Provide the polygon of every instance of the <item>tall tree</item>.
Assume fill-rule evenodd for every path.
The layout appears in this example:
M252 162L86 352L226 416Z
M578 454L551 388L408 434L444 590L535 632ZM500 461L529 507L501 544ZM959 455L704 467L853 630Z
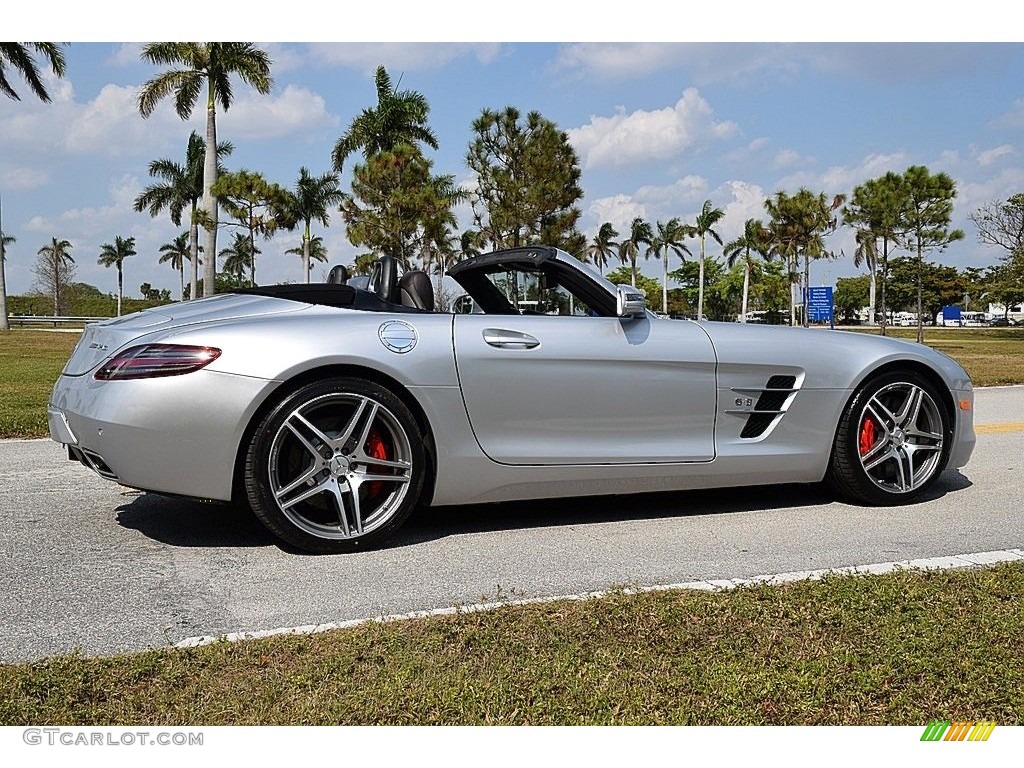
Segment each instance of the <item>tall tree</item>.
M115 266L117 270L118 291L117 296L117 316L120 317L122 313L123 281L123 265L124 259L136 254L134 237L123 238L116 235L114 243L104 243L101 247L98 263L102 266L107 267Z
M662 259L663 272L662 291L663 304L662 309L663 313L668 314L668 266L669 256L672 252L685 262L684 254L691 255L683 239L692 233L692 228L684 224L677 218L673 218L666 222L656 221L655 230L647 251Z
M329 209L337 206L344 197L340 187L338 175L334 173L327 173L314 177L306 167L301 167L295 189L290 192L291 216L304 225L302 241L302 263L304 279L308 284L311 267L310 261L311 253L311 223L318 220L325 228L329 225Z
M918 268L917 289L917 341L922 344L924 339L922 314L924 307L923 295L924 255L928 251L945 249L950 243L964 238L963 230L950 229L956 186L952 178L943 172L932 174L925 166L911 166L903 173L909 202L907 210L906 244L908 249L916 255Z
M628 260L630 267L631 286L636 287L637 283L637 260L641 252L641 246L650 244L653 239L653 233L650 224L640 217L635 217L630 226L630 234L628 238L620 242L618 250L619 259L624 265Z
M253 240L244 233L235 231L231 245L221 250L218 255L224 259L222 264L224 272L236 278L238 284L244 285L246 281L245 272L249 269L250 275L254 272L255 256L260 252ZM254 279L250 279L250 284L254 284Z
M877 290L881 322L880 333L885 336L887 322L886 289L890 249L900 244L903 239L908 201L905 181L902 175L891 171L882 176L868 180L854 189L850 201L842 210L844 223L857 228L857 249L854 256L856 266L862 261L867 263L873 275L873 284L877 273L878 287L874 289L869 297L872 308L870 322L874 322L874 294Z
M288 249L286 253L300 256L304 265L305 275L305 282L310 283L310 278L309 274L312 268L312 262L315 261L323 263L328 261L328 253L323 241L322 235L315 235L307 240L304 238L301 244L297 247Z
M454 183L452 175L433 176L432 163L413 146L402 143L390 151L379 152L354 168L351 194L344 194L340 209L347 228L348 239L354 245L367 247L376 255L387 254L409 269L424 250L425 244L440 223L455 224L451 209L462 197L463 193Z
M159 74L144 85L138 100L138 107L143 117L149 117L162 99L173 93L177 115L184 121L190 117L205 86L206 130L203 184L203 225L206 229L205 252L208 256L204 266L204 295L215 294L216 252L218 202L211 189L218 179L216 111L217 103L225 112L230 108L233 98L231 76L236 76L262 94L269 93L272 85L269 56L250 42L160 42L145 44L141 56L154 65L175 67Z
M375 73L375 83L377 95L377 107L366 108L352 122L347 130L337 141L332 152L333 169L340 174L347 157L360 149L367 160L379 152L388 152L403 144L412 145L424 144L436 150L438 143L435 135L428 125L429 103L421 93L411 90L396 91L384 66L378 66Z
M704 276L706 253L705 246L706 236L710 234L720 246L724 243L721 238L713 228L725 215L724 210L713 206L711 200L706 200L692 227L692 234L700 240L699 270L699 287L697 315L699 319L703 318L704 290Z
M161 180L146 187L134 202L134 210L141 212L148 209L151 216L155 217L167 208L173 225L181 226L183 212L187 207L189 211L189 248L187 257L191 263L190 297L198 297L198 254L200 250L198 235L198 206L203 194L205 154L205 142L194 130L189 137L184 164L168 159L158 159L151 162L148 170L150 177ZM220 142L217 147L218 175L226 171L219 161L230 154L235 147L229 142Z
M834 231L838 224L836 212L845 202L845 195L836 195L830 201L824 192L815 194L805 187L792 196L780 191L765 202L765 208L771 218L772 239L777 252L785 256L789 265L792 286L799 277L799 260L802 255L804 264L802 282L804 292L802 325L808 326L808 319L806 293L809 280L809 260L825 257L828 253L824 243L824 236ZM791 286L791 325L796 323L796 298Z
M0 331L9 331L10 328L7 311L7 303L5 273L5 266L6 250L7 246L16 242L16 237L5 234L2 224L2 201L0 201Z
M284 188L268 181L260 174L244 169L234 172L229 172L220 177L212 190L229 216L247 231L250 246L248 251L252 258L251 267L252 283L256 285L255 270L255 256L260 252L254 243L257 233L265 239L270 239L278 229L292 229L295 225L293 198Z
M588 259L604 274L604 269L617 252L618 244L615 240L619 235L610 222L603 222L591 243L587 247L585 252Z
M179 272L181 291L181 300L184 301L184 262L191 259L189 240L191 234L187 231L175 237L173 241L163 244L159 249L161 256L157 262L161 264L169 263L172 268Z
M1009 259L1018 254L1024 254L1024 193L1016 193L1003 202L999 201L991 202L983 205L968 216L978 229L978 236L981 243L997 246L1005 251L1003 258Z
M42 78L36 56L41 56L57 77L63 77L66 71L66 64L61 44L50 42L21 43L15 42L2 42L0 46L0 92L13 100L20 101L20 97L8 78L8 68L12 68L20 74L36 97L45 102L50 102L51 98Z
M770 233L760 219L746 219L743 233L740 237L725 244L723 249L727 262L728 267L732 268L737 262L742 262L744 272L741 307L740 322L745 323L747 319L749 291L751 274L756 267L757 261L755 254L764 259L768 258Z
M466 162L477 178L477 186L470 196L474 225L495 248L503 248L542 244L559 247L578 257L583 255L587 239L575 228L581 214L578 204L584 195L579 183L581 172L578 157L565 132L534 110L523 120L518 109L509 105L499 113L486 108L472 124L473 138L467 151Z
M39 289L53 297L53 316L59 315L64 307L67 291L73 280L75 272L75 264L70 252L73 245L67 240L52 238L51 243L39 249L37 261L33 268Z
M45 102L50 102L51 98L39 70L36 54L41 55L56 76L63 77L66 71L66 65L63 52L58 44L50 42L22 43L12 42L2 42L0 46L0 92L16 101L20 101L20 97L8 78L8 68L12 68L20 73L36 97ZM2 211L0 211L0 330L10 330L8 317L3 240L9 236L3 234L2 219ZM13 243L14 239L10 238L8 242Z

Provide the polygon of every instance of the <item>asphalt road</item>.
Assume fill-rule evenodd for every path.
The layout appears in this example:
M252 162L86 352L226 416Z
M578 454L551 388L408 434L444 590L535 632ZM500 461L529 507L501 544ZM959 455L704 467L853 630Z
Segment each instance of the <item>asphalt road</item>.
M48 441L0 441L0 596L0 662L13 662L78 650L86 654L104 654L172 644L188 637L330 622L478 602L499 597L529 597L587 592L617 585L648 586L1024 547L1024 386L978 390L975 423L1004 426L982 431L972 462L963 470L946 472L926 501L903 507L870 510L831 501L819 488L796 486L437 509L413 517L389 549L338 556L310 556L282 550L251 516L233 509L134 492L102 480L65 459L61 447Z

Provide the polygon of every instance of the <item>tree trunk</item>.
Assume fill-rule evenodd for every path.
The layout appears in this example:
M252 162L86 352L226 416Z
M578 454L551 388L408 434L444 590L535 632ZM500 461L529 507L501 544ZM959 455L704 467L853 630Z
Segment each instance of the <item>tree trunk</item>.
M7 309L7 299L5 279L5 267L4 250L2 245L0 245L0 331L6 331L10 330ZM2 237L2 230L0 230L0 237Z
M877 265L872 262L870 271L869 292L869 311L868 324L874 324L875 320L876 290L876 271Z
M667 283L668 251L666 250L663 257L663 313L667 315Z
M923 254L919 237L918 241L917 290L917 343L923 344L924 340L922 312L923 298Z
M204 191L203 206L206 216L205 255L203 296L210 296L216 293L215 279L216 273L216 254L218 211L217 199L210 190L217 180L217 150L215 84L213 78L208 78L207 124L206 129L206 141L204 163Z
M747 323L748 300L750 269L749 253L748 256L744 263L745 267L741 309L741 323Z
M310 283L311 259L310 250L310 223L307 219L303 238L302 257L302 264L306 284Z
M796 326L796 282L794 278L796 271L796 263L794 259L787 259L787 267L788 273L787 277L790 285L790 327Z
M805 251L804 256L803 287L803 309L802 313L803 319L803 327L809 327L809 309L808 305L809 301L809 256Z
M182 262L179 269L180 281L180 295L181 301L184 301L184 263Z
M883 251L881 265L881 289L880 302L881 324L880 335L886 336L887 317L886 298L887 267L888 239L883 237Z
M192 207L189 231L189 250L191 262L190 269L190 299L194 300L198 298L198 267L199 257L198 226L195 221L197 209L197 201L193 200Z
M117 308L117 316L120 317L122 313L123 278L123 274L121 264L118 262L118 285Z
M703 319L704 283L705 242L703 234L701 237L701 246L699 262L699 277L697 318L698 322Z

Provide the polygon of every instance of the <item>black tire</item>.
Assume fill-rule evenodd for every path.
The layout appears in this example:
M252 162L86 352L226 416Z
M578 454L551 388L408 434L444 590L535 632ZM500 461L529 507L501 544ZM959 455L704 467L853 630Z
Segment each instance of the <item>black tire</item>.
M946 466L952 441L951 420L942 395L930 380L913 371L896 371L873 377L860 387L845 408L837 427L828 474L829 483L842 496L855 502L876 505L893 505L905 503L924 492L935 482Z
M322 554L348 552L378 546L403 524L419 500L427 464L424 442L416 420L400 399L383 386L358 378L338 377L306 385L284 397L257 425L247 450L242 479L250 503L258 519L280 539L304 551Z

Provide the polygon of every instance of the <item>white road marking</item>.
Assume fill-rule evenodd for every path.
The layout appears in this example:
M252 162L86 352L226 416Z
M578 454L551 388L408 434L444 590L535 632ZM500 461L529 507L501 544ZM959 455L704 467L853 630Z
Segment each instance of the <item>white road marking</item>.
M193 648L220 642L235 642L284 635L307 635L354 627L372 622L383 623L494 610L503 607L552 603L558 601L584 601L602 598L610 594L636 594L674 590L722 591L750 585L765 584L777 584L818 579L833 575L879 575L904 570L940 570L970 568L1014 561L1024 561L1024 549L1012 549L835 568L798 571L741 578L701 581L616 590L604 590L577 594L477 603L337 622L253 631L234 632L215 636L200 636L187 638L175 644L175 648Z

